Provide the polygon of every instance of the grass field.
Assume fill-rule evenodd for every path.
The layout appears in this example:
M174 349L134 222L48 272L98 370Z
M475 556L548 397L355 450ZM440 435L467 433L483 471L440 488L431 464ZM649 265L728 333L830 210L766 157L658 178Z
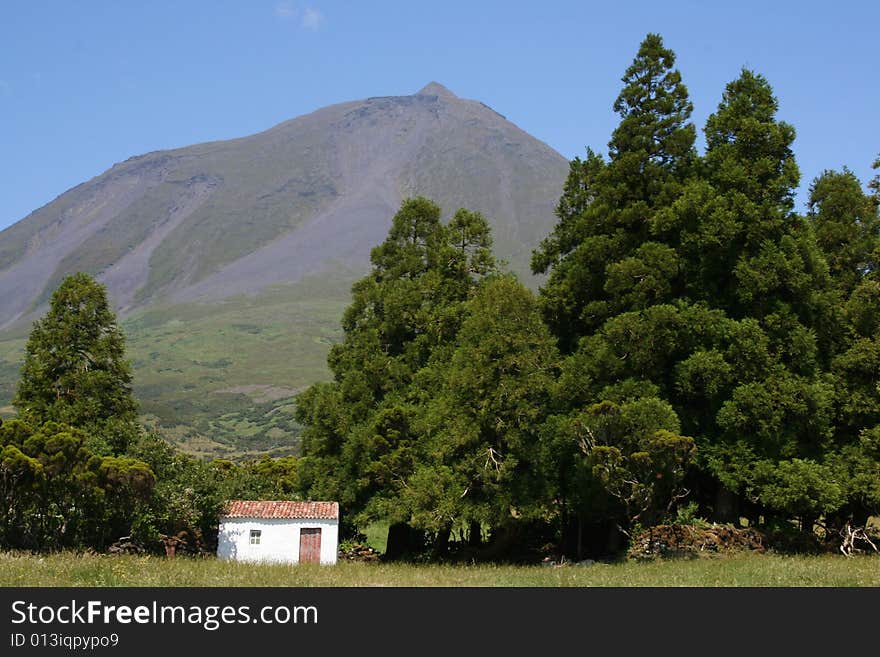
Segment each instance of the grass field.
M690 560L555 567L531 566L525 567L494 565L454 566L341 562L335 566L292 566L243 564L208 558L178 558L170 560L161 557L60 554L41 556L0 553L0 587L56 586L114 587L120 586L217 587L255 586L260 587L659 587L880 587L880 556L845 557L832 555L815 557L743 554L734 556Z

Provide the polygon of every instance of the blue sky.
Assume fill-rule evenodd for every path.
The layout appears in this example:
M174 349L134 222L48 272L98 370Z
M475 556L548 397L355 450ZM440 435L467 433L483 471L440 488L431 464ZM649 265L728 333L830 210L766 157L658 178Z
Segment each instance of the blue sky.
M857 1L619 2L463 2L288 0L153 0L146 2L107 0L4 0L0 6L0 228L6 227L69 189L128 157L150 151L251 134L329 104L371 96L409 94L435 79L460 96L481 100L570 159L590 146L603 152L617 120L611 108L624 72L646 32L659 32L673 51L695 106L694 120L700 129L717 104L725 85L746 65L769 79L780 101L780 117L796 126L795 152L803 174L798 203L803 204L810 181L824 169L848 166L865 182L872 176L871 163L880 150L877 27L880 23L880 2Z

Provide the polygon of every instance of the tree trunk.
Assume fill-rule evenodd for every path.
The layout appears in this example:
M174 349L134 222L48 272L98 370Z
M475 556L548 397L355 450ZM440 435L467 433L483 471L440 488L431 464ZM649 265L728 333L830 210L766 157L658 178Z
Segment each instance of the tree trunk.
M608 554L618 554L623 550L624 542L624 536L620 529L615 524L609 527L606 541L605 552Z
M582 519L578 515L577 522L577 550L576 548L577 560L579 561L583 560L583 526Z
M739 516L737 496L724 486L722 485L717 489L713 518L716 522L739 524Z
M401 560L411 557L423 547L418 539L418 533L410 526L406 523L395 523L389 526L388 532L387 543L384 558L389 561Z
M477 521L471 521L469 526L468 539L468 546L472 548L479 548L482 543L482 531L481 524Z
M448 551L449 540L452 529L452 525L446 525L440 530L435 538L432 553L434 558L440 558L446 555Z
M816 517L812 515L804 515L801 520L801 531L811 536L814 532L814 528L816 520Z

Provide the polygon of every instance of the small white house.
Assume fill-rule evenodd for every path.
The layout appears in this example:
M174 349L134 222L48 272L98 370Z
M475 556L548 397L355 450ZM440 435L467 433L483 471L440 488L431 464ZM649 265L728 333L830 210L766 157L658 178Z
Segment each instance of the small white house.
M221 559L233 559L242 561L335 564L337 560L338 540L339 507L337 502L295 501L257 501L235 500L228 502L220 517L217 556Z

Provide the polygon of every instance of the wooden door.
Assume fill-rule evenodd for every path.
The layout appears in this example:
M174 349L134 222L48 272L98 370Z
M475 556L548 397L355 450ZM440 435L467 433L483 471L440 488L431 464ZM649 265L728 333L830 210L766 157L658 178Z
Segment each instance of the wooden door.
M321 547L321 528L303 528L300 532L299 563L320 563Z

